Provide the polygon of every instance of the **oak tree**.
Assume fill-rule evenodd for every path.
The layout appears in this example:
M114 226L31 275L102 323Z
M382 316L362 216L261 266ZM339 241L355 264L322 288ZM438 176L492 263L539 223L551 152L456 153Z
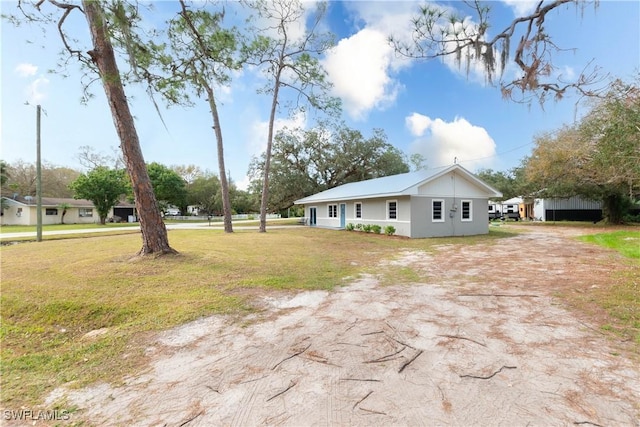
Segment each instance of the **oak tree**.
M335 128L326 125L307 130L299 129L285 129L277 133L274 143L271 174L271 191L272 195L269 208L274 211L286 209L293 205L294 200L347 183L402 173L409 172L409 167L403 153L387 141L387 137L381 129L375 129L371 137L365 138L360 131L341 125ZM253 158L249 173L252 178L252 187L255 191L260 188L265 165L265 153L259 158Z
M550 95L559 100L571 90L583 96L596 96L603 87L596 86L604 81L597 67L587 64L581 73L573 79L554 72L556 55L567 49L558 46L547 30L545 19L552 13L572 6L580 10L597 3L585 0L539 0L531 12L515 18L501 30L494 32L494 20L491 15L492 7L491 2L476 0L456 2L452 5L443 5L433 2L425 2L411 20L411 37L390 36L389 40L399 54L417 59L453 58L459 67L465 67L467 75L476 64L483 67L486 78L491 83L498 77L503 96L518 102L529 102L536 98L542 105ZM503 79L505 69L511 58L519 71L513 79Z
M105 224L109 211L117 204L120 199L128 190L127 181L123 170L110 169L106 167L98 167L85 174L80 175L70 186L74 193L74 198L79 199L86 199L92 201L99 216L100 224Z
M640 198L640 86L636 83L632 84L616 81L611 86L605 97L595 102L590 110L578 123L538 136L535 141L536 145L531 155L524 163L527 180L538 188L538 194L556 197L566 197L577 195L590 199L602 201L605 217L609 223L622 223L625 209L630 202Z

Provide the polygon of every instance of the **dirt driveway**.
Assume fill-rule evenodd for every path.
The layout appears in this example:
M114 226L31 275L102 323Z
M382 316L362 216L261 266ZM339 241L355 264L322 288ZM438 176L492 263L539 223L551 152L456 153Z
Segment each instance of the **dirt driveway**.
M148 350L152 362L148 370L117 387L103 384L80 390L56 390L50 397L51 402L63 396L83 410L73 414L93 424L161 426L344 425L388 426L393 425L503 425L510 426L541 425L640 426L640 367L595 327L564 308L554 294L558 289L584 289L606 283L620 263L617 254L570 238L581 230L538 227L518 236L475 246L443 245L434 253L406 251L376 267L380 273L396 264L413 268L422 283L382 286L377 275L364 276L333 292L315 291L258 300L267 310L254 320L240 324L224 317L210 317L161 334Z

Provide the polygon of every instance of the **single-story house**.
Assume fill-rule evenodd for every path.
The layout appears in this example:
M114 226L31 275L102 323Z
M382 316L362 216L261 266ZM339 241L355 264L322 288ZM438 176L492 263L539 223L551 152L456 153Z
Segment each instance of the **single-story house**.
M64 223L97 223L100 219L92 201L83 199L42 197L42 225L60 224L62 220L63 206L67 206L64 218ZM12 198L3 196L0 223L4 225L37 225L37 201L35 197L27 196L16 196ZM135 220L135 206L127 202L121 202L111 210L107 218L117 216L126 221L130 219Z
M459 165L455 164L450 166L372 179L343 185L297 200L295 204L304 205L308 225L344 229L348 223L367 225L394 226L397 235L418 238L487 234L488 230L487 211L489 198L500 198L502 194Z

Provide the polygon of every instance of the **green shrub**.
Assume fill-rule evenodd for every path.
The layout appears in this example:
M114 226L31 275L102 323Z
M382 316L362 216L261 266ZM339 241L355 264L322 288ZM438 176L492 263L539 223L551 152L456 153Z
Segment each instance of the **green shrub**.
M346 226L346 230L348 231L352 231L356 228L355 227L353 223L348 223Z
M355 229L359 231L362 231L363 229L363 224L358 223L357 225L356 223Z
M371 232L371 225L369 224L365 224L362 229L363 229L363 231L367 233Z
M371 232L375 234L380 234L382 229L382 227L381 226L376 224L371 226Z
M396 231L395 227L389 225L385 227L384 228L384 233L389 236L394 235Z

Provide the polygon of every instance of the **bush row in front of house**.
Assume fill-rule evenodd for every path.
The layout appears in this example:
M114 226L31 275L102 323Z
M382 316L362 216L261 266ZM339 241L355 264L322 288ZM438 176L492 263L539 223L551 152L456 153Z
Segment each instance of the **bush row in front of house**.
M390 236L396 233L396 228L390 225L384 227L384 228L379 225L375 224L357 224L349 223L345 226L347 231L362 231L367 233L380 234L383 230L386 235Z

